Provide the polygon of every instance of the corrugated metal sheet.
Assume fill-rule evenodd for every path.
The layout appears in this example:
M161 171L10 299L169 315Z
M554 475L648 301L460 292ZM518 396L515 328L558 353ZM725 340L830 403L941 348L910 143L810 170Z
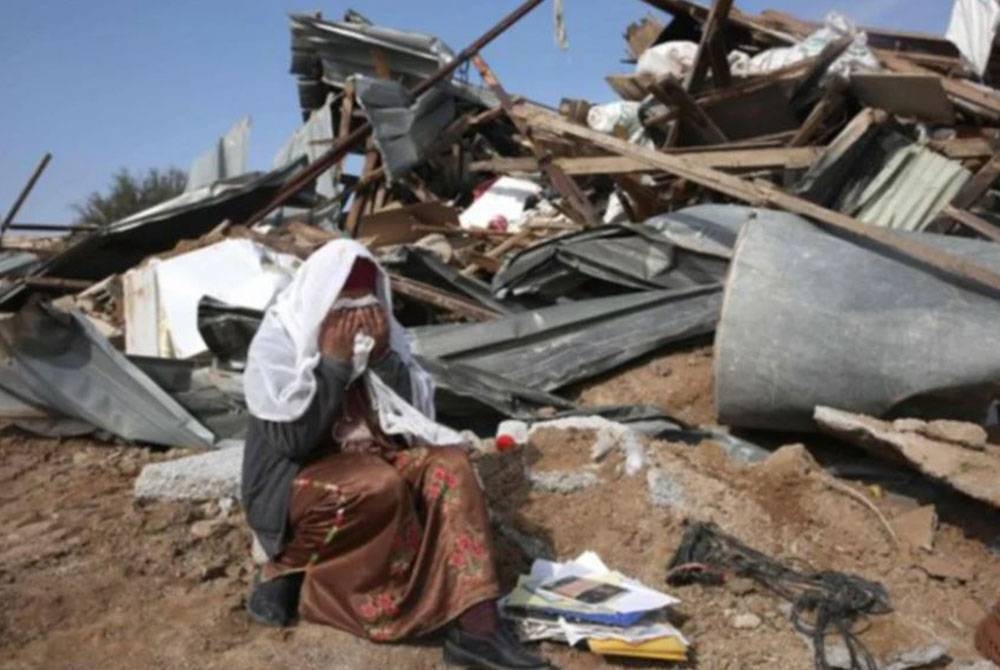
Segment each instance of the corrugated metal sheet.
M292 54L291 72L298 76L300 101L304 116L322 105L331 87L340 89L348 77L356 74L377 77L373 52L378 51L394 78L408 88L432 74L454 57L452 50L437 37L420 33L396 30L372 25L355 13L349 13L345 21L330 21L303 14L291 14Z
M840 210L870 224L891 229L915 231L923 230L971 177L971 173L961 165L919 145L909 144L900 147L891 153L881 169L870 181L857 184L842 202Z

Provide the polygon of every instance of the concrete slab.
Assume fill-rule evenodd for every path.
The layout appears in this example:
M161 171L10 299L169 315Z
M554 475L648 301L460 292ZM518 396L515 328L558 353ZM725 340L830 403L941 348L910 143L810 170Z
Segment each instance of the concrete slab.
M243 441L222 441L218 450L169 461L146 465L135 481L134 494L135 498L171 500L202 500L224 498L239 498L243 449Z

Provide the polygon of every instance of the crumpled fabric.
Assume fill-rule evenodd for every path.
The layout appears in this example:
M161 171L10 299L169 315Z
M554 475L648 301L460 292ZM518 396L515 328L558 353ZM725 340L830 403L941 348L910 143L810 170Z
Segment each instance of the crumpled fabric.
M338 297L356 259L363 258L378 263L365 246L353 240L338 239L330 242L314 253L298 270L289 285L280 293L266 313L259 329L250 345L244 379L244 389L248 407L253 415L264 420L285 422L297 420L308 408L316 392L315 369L321 358L317 341L321 324ZM363 338L356 339L352 366L364 379L373 408L377 408L380 425L387 434L401 436L411 443L420 442L432 445L455 445L465 442L458 433L435 422L434 385L430 375L412 358L408 335L393 315L389 281L379 266L375 297L384 308L389 324L389 345L410 371L412 403L405 401L367 368L367 356L364 351L370 344Z
M852 73L858 71L876 71L881 69L881 64L867 44L867 35L862 31L848 18L836 12L831 12L825 17L823 26L794 46L768 49L751 58L742 75L766 74L820 54L827 45L845 36L853 37L853 41L846 51L829 67L826 74L847 78Z

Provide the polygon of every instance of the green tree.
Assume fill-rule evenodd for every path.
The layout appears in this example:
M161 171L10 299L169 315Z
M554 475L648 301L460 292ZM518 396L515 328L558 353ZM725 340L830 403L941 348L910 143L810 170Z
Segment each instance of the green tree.
M83 202L72 205L78 216L75 223L104 226L122 219L174 197L183 192L187 180L186 173L176 168L161 170L155 168L148 170L145 174L133 173L123 167L113 175L110 187L105 195L94 191Z

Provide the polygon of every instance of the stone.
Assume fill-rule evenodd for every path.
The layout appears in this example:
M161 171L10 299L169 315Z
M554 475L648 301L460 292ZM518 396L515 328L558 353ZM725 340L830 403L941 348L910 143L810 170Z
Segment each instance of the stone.
M956 611L956 618L965 626L971 630L975 629L979 624L987 615L987 610L975 600L971 597L967 597L958 604Z
M751 594L757 590L757 584L751 579L743 577L736 577L727 581L725 585L728 590L735 595L744 596Z
M685 497L683 487L669 475L660 468L650 468L647 472L647 486L650 499L654 506L665 508L678 507L684 504Z
M928 437L958 444L977 450L984 450L988 440L988 434L982 426L972 423L948 420L935 420L928 423L922 432Z
M739 614L732 618L730 622L732 627L741 630L752 630L758 628L762 623L761 618L755 614L751 613L742 613L744 614Z
M979 451L941 439L933 439L922 433L896 430L892 424L873 417L845 412L827 407L816 407L813 417L822 430L861 447L871 454L897 463L901 462L933 479L941 481L975 499L1000 508L1000 458L986 451Z
M146 465L136 480L133 493L136 498L170 500L209 500L227 497L239 499L243 451L242 442L238 445L222 448L214 451Z
M938 556L927 556L918 562L917 566L933 578L944 579L953 579L963 583L971 581L974 577L974 568L969 562L950 558L945 558Z
M224 519L214 518L198 521L192 524L190 528L190 532L196 539L207 539L221 533L227 525Z
M893 519L891 524L897 534L901 539L912 547L922 549L928 552L932 552L935 534L938 524L938 519L935 507L931 505L927 505L906 512Z
M599 479L595 473L581 470L575 471L543 471L539 472L533 471L528 471L528 480L533 488L550 493L573 493L599 484Z

